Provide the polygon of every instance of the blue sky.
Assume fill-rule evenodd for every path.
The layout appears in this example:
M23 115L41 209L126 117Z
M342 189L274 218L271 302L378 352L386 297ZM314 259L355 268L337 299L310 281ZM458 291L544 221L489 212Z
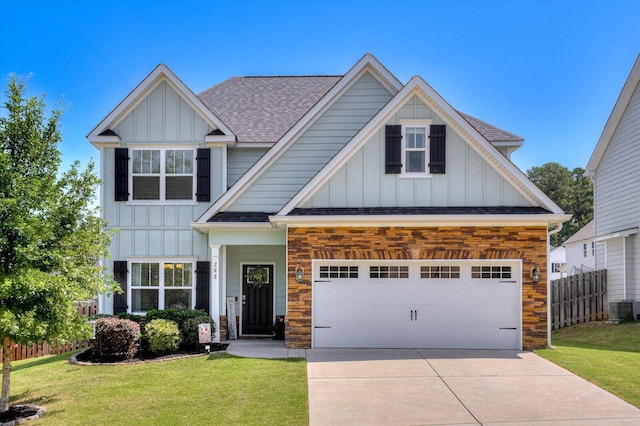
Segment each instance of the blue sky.
M0 76L4 93L10 74L29 75L29 95L45 94L51 107L62 98L68 106L63 118L64 141L61 147L66 165L77 159L85 164L99 153L84 137L159 63L165 63L196 93L235 75L333 75L346 73L367 51L373 54L403 83L419 74L455 108L526 138L524 146L511 158L523 171L555 160L571 169L585 166L640 49L640 1L231 1L88 1L0 0Z

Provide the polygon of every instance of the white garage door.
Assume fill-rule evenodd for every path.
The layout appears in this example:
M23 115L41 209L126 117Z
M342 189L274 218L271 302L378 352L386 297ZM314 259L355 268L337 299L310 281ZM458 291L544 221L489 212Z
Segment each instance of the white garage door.
M314 261L313 304L313 346L319 348L455 348L478 349L521 349L521 270L520 261L507 260L475 261Z

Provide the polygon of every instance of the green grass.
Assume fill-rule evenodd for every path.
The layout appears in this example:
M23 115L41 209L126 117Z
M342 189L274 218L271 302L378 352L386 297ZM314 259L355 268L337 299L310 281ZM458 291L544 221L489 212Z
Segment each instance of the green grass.
M558 349L534 351L539 355L571 371L640 408L640 323L633 323L614 325L597 322L578 325L563 329L557 330L552 333L552 344Z
M241 358L223 354L144 364L112 366L77 366L69 363L69 354L22 361L13 363L11 378L11 404L30 403L45 406L47 413L43 419L28 423L35 425L183 425L218 424L304 425L308 423L306 363L303 359L275 360Z

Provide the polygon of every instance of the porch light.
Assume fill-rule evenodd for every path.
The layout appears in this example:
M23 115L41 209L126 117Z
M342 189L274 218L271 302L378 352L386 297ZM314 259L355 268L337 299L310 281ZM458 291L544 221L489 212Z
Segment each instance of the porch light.
M533 283L538 283L540 280L540 273L539 269L537 265L536 264L532 271L532 279Z
M302 268L303 267L298 267L296 271L296 280L299 284L300 283L303 281L304 277L304 272Z

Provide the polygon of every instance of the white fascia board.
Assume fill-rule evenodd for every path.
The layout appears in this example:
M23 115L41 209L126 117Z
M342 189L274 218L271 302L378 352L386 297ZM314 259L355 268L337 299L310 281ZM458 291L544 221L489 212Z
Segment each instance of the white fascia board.
M339 81L334 86L323 98L319 101L264 155L226 192L198 218L197 222L203 223L211 216L229 206L272 164L278 159L299 136L305 131L328 109L332 106L334 102L356 82L361 75L368 71L373 72L376 76L390 74L394 81L387 82L393 87L397 84L401 86L398 80L389 73L371 54L367 54Z
M593 239L595 242L599 242L614 239L616 238L627 237L631 235L639 233L638 232L639 228L635 227L637 228L633 228L612 233L606 234L601 236L597 236Z
M272 229L273 225L268 222L191 222L190 225L193 229L202 233L208 233L209 230L215 229L236 230L259 229Z
M640 54L639 54L625 83L606 123L602 133L597 143L586 167L585 171L587 175L594 176L597 168L629 103L636 88L640 82Z
M331 160L279 211L277 215L286 215L295 208L303 204L355 154L361 146L369 140L404 104L412 95L417 95L439 115L449 126L454 128L476 151L483 158L488 162L494 164L496 171L509 181L515 183L520 193L534 205L540 205L555 214L563 214L562 210L534 184L512 163L478 132L454 109L420 77L416 76L369 121L335 157Z
M209 147L210 146L216 144L235 145L236 143L236 137L232 135L205 135L205 141Z
M90 143L95 147L99 149L103 148L112 147L119 147L121 140L119 136L115 135L116 136L97 136L93 138L89 138Z
M542 214L502 215L446 215L369 215L339 216L335 215L319 216L282 216L276 215L268 217L275 226L302 227L314 226L321 227L338 227L342 226L359 227L417 226L422 227L451 226L462 227L485 226L548 226L569 220L572 215Z
M180 94L195 111L209 124L221 130L226 135L232 135L235 141L235 136L231 130L210 110L203 103L165 64L159 64L131 93L95 127L87 137L90 141L105 130L116 126L123 117L143 100L145 95L157 87L162 81L166 81L176 92Z

